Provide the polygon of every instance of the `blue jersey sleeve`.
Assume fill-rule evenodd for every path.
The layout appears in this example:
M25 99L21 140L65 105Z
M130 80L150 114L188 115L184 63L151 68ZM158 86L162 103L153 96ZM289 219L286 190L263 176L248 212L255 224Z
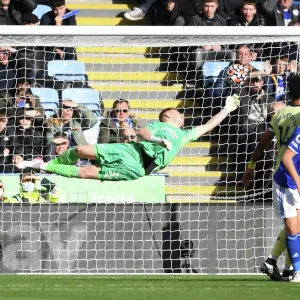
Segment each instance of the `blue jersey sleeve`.
M294 132L288 143L288 148L292 149L291 150L297 154L299 153L300 147L300 127L297 127L297 128Z

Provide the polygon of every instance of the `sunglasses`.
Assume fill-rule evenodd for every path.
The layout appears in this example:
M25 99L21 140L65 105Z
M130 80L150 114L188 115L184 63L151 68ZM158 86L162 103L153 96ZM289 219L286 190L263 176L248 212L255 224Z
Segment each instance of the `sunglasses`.
M131 140L135 139L136 135L126 135L122 137L126 140Z
M124 110L118 109L114 109L114 111L118 112L116 113L124 112L122 113L126 113L130 110L126 109L122 109Z

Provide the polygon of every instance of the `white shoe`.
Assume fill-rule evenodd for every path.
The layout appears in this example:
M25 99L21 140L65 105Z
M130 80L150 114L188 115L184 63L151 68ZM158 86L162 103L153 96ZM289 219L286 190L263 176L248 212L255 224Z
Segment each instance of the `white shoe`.
M293 278L290 282L296 283L300 283L300 271L296 271L298 272L295 272Z
M136 7L130 12L128 12L124 13L124 17L129 20L134 21L142 20L145 16L145 15L144 11L140 8L136 8Z
M41 165L46 163L43 163L45 162L39 160L39 161L34 160L32 161L24 161L20 162L17 166L17 168L22 169L28 168L37 169L41 169Z

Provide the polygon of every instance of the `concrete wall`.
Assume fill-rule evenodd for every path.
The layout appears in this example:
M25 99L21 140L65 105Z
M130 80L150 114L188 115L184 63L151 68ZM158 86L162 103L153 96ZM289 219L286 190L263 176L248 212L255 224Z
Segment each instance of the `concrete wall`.
M24 205L3 205L0 210L3 256L3 272L7 273L16 272L59 272L120 273L145 273L182 272L179 247L181 240L188 239L193 240L195 251L195 256L192 260L192 266L200 273L257 272L257 268L269 252L277 233L281 227L280 223L274 220L273 212L270 205L244 205L152 204L147 205L137 204L131 205L115 204L104 205L64 204L62 205L41 205L36 206Z

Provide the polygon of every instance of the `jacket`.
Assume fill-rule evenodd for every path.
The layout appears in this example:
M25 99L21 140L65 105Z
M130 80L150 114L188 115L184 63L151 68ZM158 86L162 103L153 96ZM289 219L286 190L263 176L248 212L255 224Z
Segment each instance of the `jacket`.
M284 10L278 0L266 0L262 6L261 7L261 13L265 16L267 24L267 25L272 26L270 25L277 26L285 26L284 17ZM294 2L290 7L289 10L288 10L291 16L291 20L294 21L299 21L300 19L300 3L295 1Z
M8 10L7 11L0 8L0 25L21 25L22 23L22 15L16 10L10 6Z
M43 192L39 190L35 190L34 192L22 192L22 191L18 194L8 199L7 198L2 201L5 203L27 203L31 204L48 203L58 203L60 199L60 195L61 193L58 189L54 194L50 193L43 193Z
M266 129L267 124L270 119L272 110L270 105L275 102L275 99L263 91L260 95L250 95L249 88L243 88L240 95L240 104L238 116L239 119L238 124L237 132L241 135L249 133L257 132L257 134L263 133Z
M100 129L98 139L98 143L118 143L120 142L119 137L119 129L111 116L109 114L104 118L103 118L100 124ZM136 117L132 115L128 116L132 121L134 125L134 128L140 128L141 126L139 125Z
M92 128L98 121L98 120L92 111L88 109L84 106L78 105L78 108L81 113L80 117L74 117L68 122L72 134L76 144L79 145L86 145L88 144L84 135L82 131ZM55 118L50 118L48 121L48 127L46 132L46 136L47 144L48 145L52 142L54 134L57 132L62 132L64 124L60 123L59 119Z
M29 129L23 129L21 126L17 126L15 131L13 139L13 147L18 149L24 155L25 159L29 159L30 160L36 157L42 156L42 152L44 141L44 139L41 133L37 128L33 127L27 128Z
M268 76L265 81L265 85L264 89L268 95L269 95L276 99L276 101L285 101L289 99L287 99L288 93L288 84L287 84L289 79L288 79L291 74L290 73L286 73L281 77L283 77L284 83L284 95L282 95L278 98L276 98L276 93L278 86L278 81L277 76L273 74Z
M162 5L164 6L164 9L166 9L169 2L175 2L175 5L173 11L171 12L170 23L171 24L175 21L177 17L182 16L184 19L186 24L187 24L191 21L192 17L200 13L202 9L203 4L203 0L188 0L190 1L184 0L164 0Z
M227 79L227 74L228 68L235 62L232 62L228 67L223 69L219 74L216 81L213 85L211 89L209 91L209 96L214 97L212 98L222 97L226 97L232 94L232 92L234 88L235 87L231 86ZM252 67L250 71L251 72L258 71L256 68Z
M40 25L56 25L55 19L56 17L53 11L50 11L43 15L40 21ZM63 26L68 26L73 25L73 26L77 25L75 16L73 16L63 20L62 23ZM66 13L68 13L72 11L66 8Z
M241 14L237 14L232 17L232 18L228 23L229 26L266 26L266 22L264 18L261 14L256 13L253 18L251 22L248 24L246 24L242 15Z
M227 26L227 22L226 21L224 18L217 14L215 14L213 19L210 19L206 18L202 13L199 15L197 15L193 17L192 18L188 25L191 26Z

